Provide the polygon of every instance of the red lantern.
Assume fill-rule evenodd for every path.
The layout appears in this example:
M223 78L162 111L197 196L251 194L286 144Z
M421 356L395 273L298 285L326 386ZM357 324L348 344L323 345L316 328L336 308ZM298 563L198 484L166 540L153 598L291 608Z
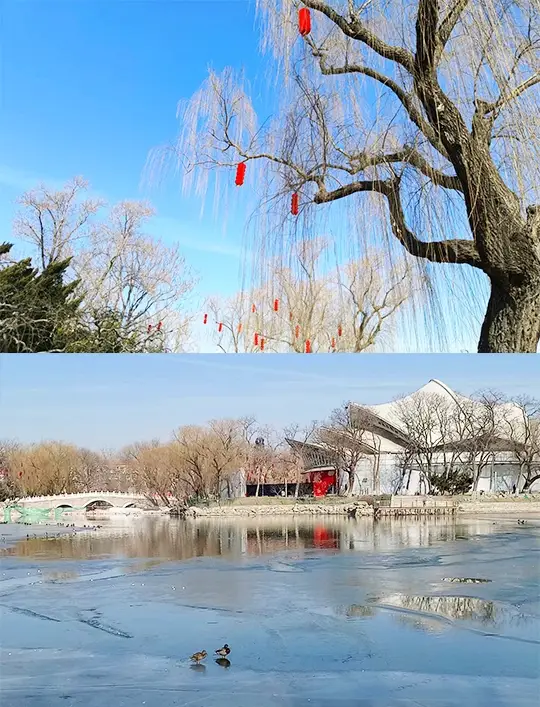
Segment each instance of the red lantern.
M299 212L299 201L298 192L297 194L296 192L292 194L291 203L291 213L296 216Z
M260 347L261 351L264 351L265 339L263 338L261 338L260 343Z
M334 349L335 349L336 346L336 342L334 337L332 337L331 342L331 348Z
M157 329L159 331L161 330L162 326L162 322L160 322L162 321L158 322Z
M343 336L342 335L342 328L341 324L339 325L338 326L337 332L339 337Z
M311 343L309 339L305 341L305 353L311 353Z
M258 333L255 333L254 336L254 345L257 346L258 346L259 342L259 337Z
M223 327L223 323L220 322L218 325L218 332L222 332Z
M256 312L256 308L255 304L252 304L252 308L251 309L252 313L255 313Z
M152 325L150 323L147 328L147 332L148 334L150 333L152 329Z
M246 168L246 162L242 162L237 165L235 183L238 187L239 186L243 185L245 176Z
M279 300L277 299L274 300L273 308L275 312L278 312L279 308Z
M203 324L205 324L206 326L208 318L208 314L204 314L203 320Z
M242 323L239 323L238 326L238 330L237 328L238 333L241 333L242 331Z
M298 14L298 21L299 31L302 36L305 36L310 33L311 29L311 21L310 12L308 8L300 8Z
M300 330L300 326L298 325L296 325L295 330L295 337L298 338L299 336Z

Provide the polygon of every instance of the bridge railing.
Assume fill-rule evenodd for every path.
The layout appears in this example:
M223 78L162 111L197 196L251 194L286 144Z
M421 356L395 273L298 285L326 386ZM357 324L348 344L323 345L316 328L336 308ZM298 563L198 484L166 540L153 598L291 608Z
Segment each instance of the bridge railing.
M24 497L19 499L19 501L41 501L59 498L81 498L99 496L122 497L141 499L147 498L144 494L140 494L125 492L97 491L93 491L91 492L82 492L67 494L68 493Z

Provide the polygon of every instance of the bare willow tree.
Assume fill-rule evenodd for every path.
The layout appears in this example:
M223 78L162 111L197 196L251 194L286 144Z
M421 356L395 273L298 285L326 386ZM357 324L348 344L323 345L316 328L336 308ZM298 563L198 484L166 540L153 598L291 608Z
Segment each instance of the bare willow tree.
M257 0L262 19L263 48L275 56L274 76L281 84L275 120L258 125L256 113L241 80L236 80L231 70L213 74L183 110L181 135L171 150L159 153L161 158L173 154L185 170L187 188L195 181L200 192L215 182L215 173L240 161L247 164L251 184L260 183L265 205L274 214L287 212L292 191L300 194L300 225L282 229L280 251L285 257L289 250L289 236L303 230L313 235L312 206L341 204L338 216L350 205L349 222L358 226L348 239L384 245L388 255L407 254L432 284L446 276L466 278L474 289L467 297L455 286L450 293L463 318L472 299L488 297L478 344L479 352L536 352L540 335L540 103L538 57L540 42L540 9L535 0L305 0ZM312 12L312 30L299 38L296 12L301 5ZM432 310L435 325L441 329L445 306ZM257 227L262 238L269 242L269 229Z
M343 267L328 269L323 258L330 244L322 239L303 241L294 247L294 261L286 268L278 261L269 263L266 280L255 292L240 292L228 300L213 298L206 301L215 344L224 352L334 352L358 352L392 348L392 341L396 331L396 317L408 300L409 291L406 268L387 270L380 255L373 254L361 260L345 263Z
M196 281L177 245L169 245L145 232L155 211L149 204L138 201L123 201L113 206L104 215L105 201L86 198L90 184L78 176L57 192L44 185L24 194L19 201L20 209L14 221L14 235L21 240L28 242L37 250L42 268L66 258L71 258L68 274L80 283L79 289L83 297L81 308L84 323L92 332L101 333L108 339L111 327L117 334L114 351L125 344L127 351L135 336L143 349L161 343L161 349L180 350L188 338L189 318L186 313L189 298Z

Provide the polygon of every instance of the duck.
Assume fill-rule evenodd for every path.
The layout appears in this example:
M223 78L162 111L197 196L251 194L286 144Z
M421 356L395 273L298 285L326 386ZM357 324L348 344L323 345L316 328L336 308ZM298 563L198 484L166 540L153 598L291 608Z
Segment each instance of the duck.
M522 519L518 519L518 524L523 525L524 525L526 521Z
M230 654L231 650L228 644L224 644L224 646L223 647L216 650L215 653L216 654L224 658Z
M203 651L197 652L193 654L190 658L190 660L194 661L195 663L199 663L206 658L207 654L207 653L204 649Z

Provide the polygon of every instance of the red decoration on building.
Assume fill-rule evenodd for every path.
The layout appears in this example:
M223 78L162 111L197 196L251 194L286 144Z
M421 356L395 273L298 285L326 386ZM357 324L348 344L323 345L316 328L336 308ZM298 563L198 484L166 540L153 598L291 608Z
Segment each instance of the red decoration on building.
M261 351L264 351L265 341L265 339L263 338L261 338L260 343L260 347Z
M254 345L257 346L258 346L259 342L259 337L258 333L255 333L254 336Z
M305 353L311 353L311 343L309 339L305 341Z
M220 322L218 325L218 332L222 332L223 328L223 323Z
M241 322L240 324L239 322L237 330L239 334L240 332L241 334L243 326Z
M296 192L292 194L291 203L291 213L296 216L299 212L299 199L298 192L297 194Z
M295 330L295 338L298 338L299 336L300 330L300 326L298 325L296 325Z
M18 474L18 477L21 478L22 478L23 474L23 473L21 470Z
M148 334L150 333L152 329L152 325L150 323L147 328L147 332Z
M206 326L208 319L208 314L204 314L203 320L203 324L205 324Z
M334 349L336 348L336 342L334 337L332 337L331 342L331 348Z
M289 314L289 318L292 322L293 317L293 313L291 311Z
M275 312L278 312L279 308L279 300L277 299L274 300L273 308Z
M310 33L311 29L311 19L310 12L308 8L300 8L298 14L298 23L299 31L302 36L305 36Z
M242 162L237 165L235 183L238 187L239 186L243 185L246 171L246 162Z
M343 336L342 335L342 327L343 326L339 325L337 331L339 337Z
M162 321L159 321L157 326L157 330L160 331L162 327Z
M252 313L255 313L256 312L256 308L255 304L252 304L252 308L251 309Z

